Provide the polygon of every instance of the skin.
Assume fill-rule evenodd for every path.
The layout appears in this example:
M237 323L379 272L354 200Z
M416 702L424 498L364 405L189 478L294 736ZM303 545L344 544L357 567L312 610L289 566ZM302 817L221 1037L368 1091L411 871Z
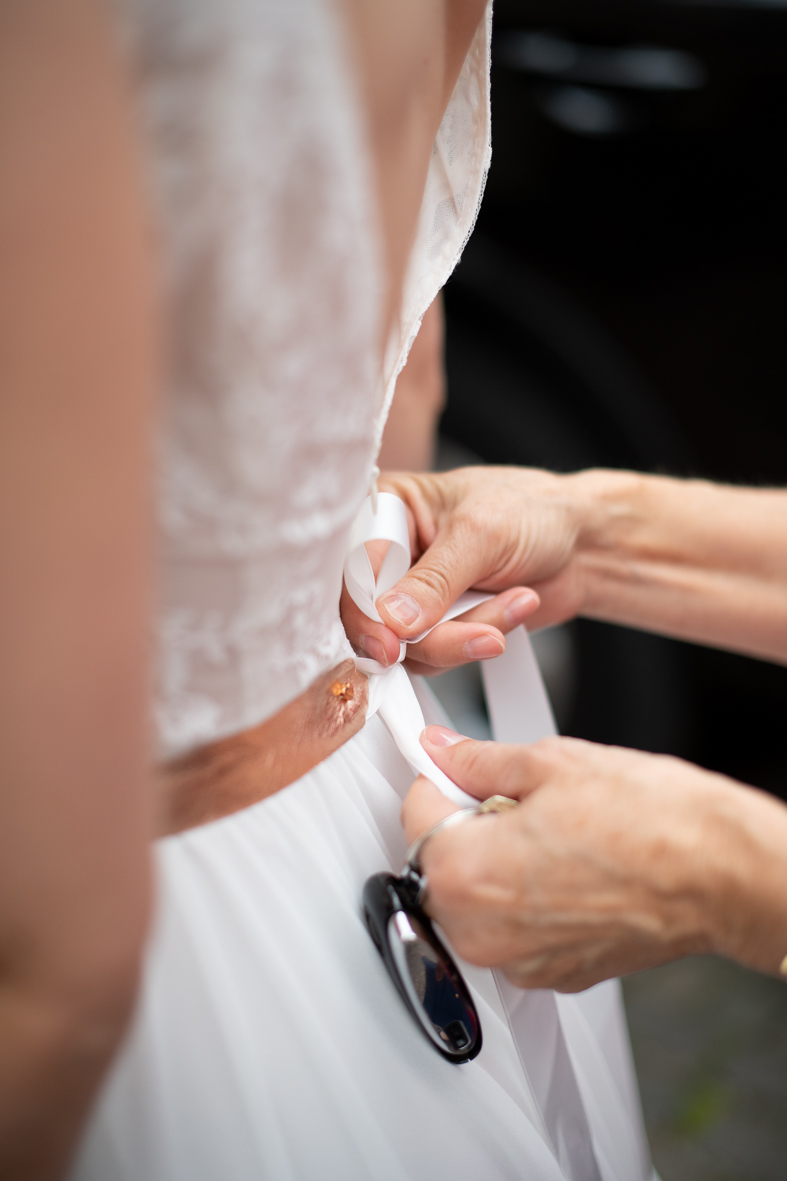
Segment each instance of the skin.
M499 792L522 801L515 811L442 832L427 844L422 859L429 881L428 906L462 955L474 962L502 967L518 984L571 990L691 952L716 951L765 972L777 973L787 950L787 807L766 795L676 760L557 738L523 748L478 744L432 726L422 738L432 757L461 787L480 798ZM377 605L390 627L373 625L380 644L417 634L436 620L463 590L471 586L496 591L527 584L539 595L528 626L545 626L584 614L787 663L787 491L743 489L627 473L592 471L562 477L541 471L483 468L437 475L389 476L384 486L402 496L409 510L415 566ZM419 778L406 801L403 816L410 841L454 808L431 784ZM411 650L435 670L461 660L461 640L439 639L440 628Z
M434 141L477 27L485 12L486 0L398 0L394 5L385 0L342 0L351 43L355 53L377 186L387 290L381 340L381 352L399 313L404 276L414 238Z
M377 462L382 469L415 471L427 471L433 466L438 419L445 405L445 372L443 359L444 319L442 295L440 293L425 314L418 334L409 354L407 363L397 379L394 397L390 409Z
M378 486L403 498L407 510L413 567L402 581L378 601L378 607L390 626L372 621L361 612L344 589L340 609L347 634L356 649L389 666L399 658L400 641L434 626L459 595L469 588L501 592L486 603L436 628L422 642L409 646L405 667L420 675L432 675L471 661L498 657L505 649L505 635L527 620L536 618L541 604L537 587L523 585L528 568L525 551L526 524L518 538L505 522L522 516L523 489L517 486L514 469L484 468L418 475L383 474ZM402 624L391 617L391 603L403 601L414 623ZM539 555L539 563L560 561L564 540L557 540L557 551ZM382 559L379 550L369 545L373 565ZM540 488L534 486L529 494L535 499ZM555 516L564 517L563 509L557 507ZM513 544L522 552L509 552Z
M385 474L379 486L400 495L407 507L415 566L376 604L387 624L367 629L394 655L400 642L436 623L454 600L469 587L498 592L525 585L538 594L539 607L528 614L531 630L581 615L621 623L787 663L787 491L731 488L696 480L677 480L626 472L588 471L565 476L529 469L487 467L418 475ZM437 668L463 662L459 645L434 652L440 628L411 650L418 659ZM343 615L351 639L356 643L360 625L351 611Z
M74 1146L79 1126L131 1012L149 906L147 661L150 512L147 479L151 409L157 365L152 249L128 96L106 9L94 0L29 0L0 4L0 493L0 550L3 555L0 616L0 1088L0 1175L20 1181L60 1177Z
M766 973L776 974L787 947L787 900L783 886L787 863L787 808L771 797L675 759L563 738L545 739L527 748L475 742L438 727L429 727L421 740L433 759L458 784L481 799L497 793L522 801L509 813L478 819L436 835L426 846L421 859L429 882L427 906L462 957L480 965L500 967L518 986L577 991L603 980L693 953L719 953ZM408 842L455 808L431 783L420 777L404 802L403 817Z

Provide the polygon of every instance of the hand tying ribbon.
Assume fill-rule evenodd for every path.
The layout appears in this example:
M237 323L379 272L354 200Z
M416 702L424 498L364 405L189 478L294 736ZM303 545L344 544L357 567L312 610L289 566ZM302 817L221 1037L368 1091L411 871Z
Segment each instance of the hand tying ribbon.
M378 493L376 513L371 496L364 501L353 525L343 574L349 595L364 614L377 622L383 622L375 604L378 597L395 585L411 566L409 534L404 503L391 493ZM493 735L497 741L529 743L556 732L553 714L527 632L522 625L508 635L506 650L501 656L483 662L481 668ZM399 662L389 668L368 657L355 657L356 668L370 676L368 717L379 712L404 757L416 773L424 774L453 802L461 806L473 806L478 802L454 784L434 763L419 742L424 725L423 713L410 680L401 665L406 655L407 642L400 643ZM494 597L488 593L469 591L460 596L439 622L443 623ZM389 546L376 579L365 546L370 541L389 541ZM428 629L408 642L417 643L433 629Z

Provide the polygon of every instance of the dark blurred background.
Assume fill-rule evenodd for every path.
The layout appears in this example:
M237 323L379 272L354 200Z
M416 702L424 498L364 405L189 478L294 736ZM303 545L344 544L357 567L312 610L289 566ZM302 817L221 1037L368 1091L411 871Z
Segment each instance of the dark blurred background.
M478 227L455 277L446 288L449 401L442 434L491 462L533 464L566 471L599 464L753 484L787 484L787 4L496 0L493 56L493 163ZM787 794L787 668L582 621L572 629L573 689L559 707L564 733L682 755L777 793Z
M449 402L441 427L448 464L475 455L486 461L535 465L566 471L598 464L752 484L787 483L787 3L717 3L496 0L493 54L493 162L478 228L446 293ZM633 978L626 993L651 1137L664 1181L745 1178L750 1181L787 1178L787 995L779 982L755 980L733 966L688 961ZM787 668L581 620L544 645L562 732L684 756L787 798Z

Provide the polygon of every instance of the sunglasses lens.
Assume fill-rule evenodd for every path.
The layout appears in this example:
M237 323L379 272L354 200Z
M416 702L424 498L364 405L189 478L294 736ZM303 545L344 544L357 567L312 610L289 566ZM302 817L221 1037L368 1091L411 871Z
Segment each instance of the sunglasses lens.
M461 1061L474 1057L480 1047L480 1031L476 1014L468 993L455 967L431 931L413 913L398 909L388 920L387 938L392 956L411 1005L428 1036L444 1053Z
M461 974L435 932L428 918L415 903L412 883L404 878L379 872L366 880L363 896L365 920L373 940L397 987L425 1034L443 1056L455 1063L467 1062L477 1056L482 1047L482 1032L473 1001Z

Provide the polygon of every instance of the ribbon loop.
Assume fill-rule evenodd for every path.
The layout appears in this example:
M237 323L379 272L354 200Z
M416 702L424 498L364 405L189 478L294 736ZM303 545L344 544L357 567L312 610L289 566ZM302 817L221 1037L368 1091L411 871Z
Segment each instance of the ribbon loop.
M376 600L399 581L411 566L409 534L405 507L401 499L389 493L377 493L377 511L371 495L365 500L352 526L348 553L344 567L345 584L352 599L367 617L377 622L383 622L376 605ZM493 597L490 593L467 591L457 599L435 626L458 616ZM389 541L389 546L376 579L365 546L370 541ZM356 656L355 661L357 669L370 675L380 675L388 672L389 668L370 658ZM404 660L408 643L418 643L434 629L430 627L408 641L401 641L398 663Z
M411 565L409 534L404 504L399 498L389 493L377 493L378 508L375 514L371 496L366 498L352 526L348 553L344 567L345 582L352 599L363 613L377 622L383 622L376 607L376 599L392 587L407 571ZM390 543L376 580L364 545L371 541L387 541Z

